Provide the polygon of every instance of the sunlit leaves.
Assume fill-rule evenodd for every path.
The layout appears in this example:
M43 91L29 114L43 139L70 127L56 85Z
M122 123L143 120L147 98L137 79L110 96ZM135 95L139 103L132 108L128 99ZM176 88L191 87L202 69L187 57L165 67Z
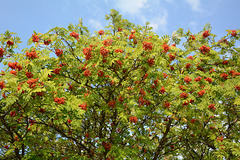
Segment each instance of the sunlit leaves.
M66 157L79 159L79 157L92 158L122 158L133 159L137 157L150 159L168 157L176 158L180 155L186 159L194 158L196 159L204 153L203 158L236 156L240 154L238 139L239 103L239 59L238 48L234 47L239 36L239 30L234 31L233 36L230 32L218 42L215 35L211 32L211 27L208 23L200 32L196 34L180 29L170 36L166 35L159 38L151 29L148 22L145 26L136 25L123 18L118 11L113 10L105 18L111 22L107 30L102 29L101 34L91 35L80 18L78 25L70 24L66 29L62 27L56 27L44 34L33 32L28 42L30 46L22 50L22 54L15 54L13 48L17 47L18 39L11 36L10 32L1 35L1 48L9 39L14 42L14 46L9 45L9 49L3 49L12 54L10 58L3 57L3 65L17 62L23 68L6 67L0 78L5 86L1 90L2 97L0 114L4 137L0 141L10 145L10 149L4 151L5 155L9 154L21 153L22 143L25 148L25 158L32 158L36 155L44 159ZM34 49L35 55L26 53L31 53ZM11 150L14 146L19 150ZM16 71L16 75L10 74Z

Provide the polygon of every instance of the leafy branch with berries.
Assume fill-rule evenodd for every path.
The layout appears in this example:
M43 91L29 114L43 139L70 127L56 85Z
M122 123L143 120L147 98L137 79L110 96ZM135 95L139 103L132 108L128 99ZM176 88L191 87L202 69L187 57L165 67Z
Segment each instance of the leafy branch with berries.
M240 48L235 46L240 37L240 29L228 30L225 36L216 41L216 36L211 31L211 26L207 23L202 30L196 34L180 29L171 36L164 36L160 38L152 29L147 22L145 26L135 25L124 18L115 10L111 10L110 14L105 19L110 21L110 25L92 35L84 25L81 18L76 26L71 24L66 28L56 27L43 34L34 32L28 41L28 48L23 49L21 53L15 52L21 39L8 31L0 35L0 61L6 67L0 74L0 90L1 94L0 105L0 159L123 159L161 159L166 158L177 159L181 157L185 159L235 159L240 157L239 131L240 107Z

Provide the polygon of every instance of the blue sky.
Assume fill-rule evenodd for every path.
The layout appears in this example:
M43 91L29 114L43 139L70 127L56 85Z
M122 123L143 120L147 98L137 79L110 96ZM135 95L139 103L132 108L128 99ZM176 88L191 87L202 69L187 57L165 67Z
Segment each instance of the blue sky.
M109 23L105 19L105 15L110 13L110 9L117 9L123 16L123 18L127 19L137 24L144 25L146 21L149 21L155 32L160 36L170 34L179 28L190 29L194 34L201 30L206 23L210 23L213 26L212 33L222 36L226 34L225 30L230 29L236 29L240 28L240 23L239 18L240 12L239 8L240 4L240 0L91 0L93 1L87 0L0 0L0 21L0 33L2 33L8 29L9 30L16 33L21 38L23 43L20 46L20 48L26 47L27 40L31 37L34 29L37 32L44 33L55 26L66 27L70 23L77 24L79 18L83 18L84 25L88 27L92 33L104 28Z

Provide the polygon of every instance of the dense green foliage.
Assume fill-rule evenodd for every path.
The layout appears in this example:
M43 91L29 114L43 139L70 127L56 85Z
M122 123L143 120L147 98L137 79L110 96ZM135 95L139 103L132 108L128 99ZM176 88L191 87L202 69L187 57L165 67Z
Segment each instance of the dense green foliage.
M216 41L209 24L205 25L202 31L196 34L180 29L169 36L160 37L154 33L148 23L144 26L136 25L123 18L117 11L112 10L105 18L111 22L105 29L91 35L80 19L79 24L75 25L70 24L67 29L56 27L44 34L34 32L28 43L29 47L24 49L19 53L13 52L21 40L8 31L0 36L0 53L1 61L6 67L0 74L0 89L2 97L0 101L0 159L165 159L223 159L236 159L240 157L240 136L239 132L240 104L240 49L235 46L240 37L240 30L228 30L227 35Z

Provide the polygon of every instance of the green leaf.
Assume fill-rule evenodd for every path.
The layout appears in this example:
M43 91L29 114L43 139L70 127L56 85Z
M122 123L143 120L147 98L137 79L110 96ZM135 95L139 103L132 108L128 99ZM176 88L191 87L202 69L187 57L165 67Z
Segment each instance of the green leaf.
M234 104L239 105L240 105L240 97L238 95L235 99Z
M47 80L48 80L48 75L51 75L51 71L53 70L48 70L46 67L45 69L40 72L42 73L39 73L40 81L43 82Z

